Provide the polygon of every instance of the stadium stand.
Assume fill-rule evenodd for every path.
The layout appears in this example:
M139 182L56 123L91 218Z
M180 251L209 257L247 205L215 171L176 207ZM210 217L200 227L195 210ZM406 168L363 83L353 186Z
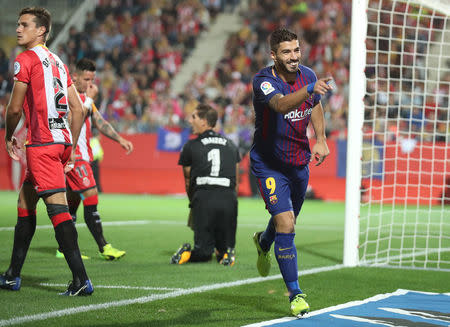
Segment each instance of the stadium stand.
M301 2L290 0L235 0L231 1L185 0L156 1L136 0L124 1L100 0L94 10L87 13L84 27L80 32L74 26L68 29L68 41L57 46L57 52L70 67L81 57L89 57L97 62L97 80L100 90L99 109L118 131L128 134L154 133L162 126L182 128L187 127L186 119L199 101L211 104L219 111L222 131L236 143L244 155L248 151L252 141L253 127L253 113L251 94L251 77L261 68L270 63L267 46L267 37L273 29L280 25L286 25L298 33L301 41L302 60L305 65L313 67L320 77L330 75L334 77L338 90L325 96L322 101L326 112L328 140L346 141L347 115L348 110L351 0L306 0ZM442 84L436 85L434 93L425 99L408 97L387 99L378 91L379 99L367 98L366 102L383 106L394 115L410 116L415 127L426 123L425 131L437 121L438 129L445 131L449 112L439 108L448 108L450 74L441 77ZM223 53L213 60L198 59L201 65L198 70L188 73L187 84L174 87L174 80L182 71L181 66L193 58L197 46L208 34L223 14L233 15L238 18L237 32L230 32L226 39ZM12 84L11 63L17 52L16 47L9 53L0 49L0 128L4 126L4 111ZM377 85L368 83L368 88L396 88L396 94L411 94L408 83L390 85L381 83ZM399 109L404 101L416 101L419 107L412 112ZM424 33L419 35L408 35L409 38L425 38L437 36ZM368 57L367 74L369 79L374 72ZM394 125L391 136L394 140L398 132ZM411 55L420 57L424 48ZM67 1L76 6L79 1ZM379 124L385 123L379 116ZM365 111L369 116L374 111ZM419 108L425 104L425 111Z

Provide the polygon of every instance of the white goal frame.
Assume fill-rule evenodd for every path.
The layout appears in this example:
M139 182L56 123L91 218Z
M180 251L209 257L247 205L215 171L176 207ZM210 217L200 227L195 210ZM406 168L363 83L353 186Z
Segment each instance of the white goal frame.
M348 130L346 179L345 222L344 247L343 261L344 266L350 267L367 264L360 261L359 251L361 196L362 161L363 145L363 131L365 104L364 103L364 97L366 93L366 77L364 72L366 65L366 43L368 20L367 15L367 11L369 4L369 0L352 0L352 7L350 67ZM397 2L402 2L421 6L438 11L445 15L450 16L450 1L446 0L391 0ZM447 24L450 19L447 17Z

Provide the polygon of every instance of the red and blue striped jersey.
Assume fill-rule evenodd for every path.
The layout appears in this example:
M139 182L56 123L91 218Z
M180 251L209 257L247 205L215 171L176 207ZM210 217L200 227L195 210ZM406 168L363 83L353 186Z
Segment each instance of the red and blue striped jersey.
M255 112L255 131L252 152L256 151L260 157L264 159L293 166L300 166L308 164L311 156L308 139L306 133L307 127L310 120L312 110L320 101L320 95L313 95L305 101L302 105L286 114L281 114L276 112L269 107L269 102L272 97L277 94L288 95L317 80L315 73L309 68L300 64L295 81L291 83L284 82L278 75L274 67L270 66L263 69L254 76L253 81L253 104Z

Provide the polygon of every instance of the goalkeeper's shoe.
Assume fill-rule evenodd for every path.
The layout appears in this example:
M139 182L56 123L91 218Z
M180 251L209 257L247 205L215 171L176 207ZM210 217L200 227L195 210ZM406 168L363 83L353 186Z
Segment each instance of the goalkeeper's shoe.
M0 288L9 290L13 291L17 291L20 289L21 285L21 278L19 277L7 277L6 274L2 274L4 275L0 275Z
M58 248L56 251L56 258L64 258L64 254L60 251L59 250ZM85 255L81 254L81 256L83 260L87 260L91 258Z
M266 277L269 274L271 266L271 255L270 250L266 252L262 250L262 249L259 242L260 236L263 232L255 232L253 236L253 240L257 250L258 255L257 262L257 268L259 273L262 277Z
M191 256L191 245L188 243L186 243L181 246L171 258L171 264L180 264L180 265L185 263L188 262Z
M221 261L220 260L220 264L222 264L225 266L230 266L230 267L234 265L236 260L235 257L235 249L233 248L228 248Z
M295 295L290 303L290 308L292 315L298 317L302 316L310 311L310 309L309 305L305 300L306 294L299 294Z
M103 252L99 252L100 257L106 260L113 261L113 260L117 260L123 257L126 253L126 251L119 250L115 248L113 248L111 244L107 243L103 248Z
M93 285L92 284L90 280L86 280L83 284L75 285L73 281L69 282L68 287L66 291L62 293L59 293L59 295L68 296L86 296L91 295L94 291Z

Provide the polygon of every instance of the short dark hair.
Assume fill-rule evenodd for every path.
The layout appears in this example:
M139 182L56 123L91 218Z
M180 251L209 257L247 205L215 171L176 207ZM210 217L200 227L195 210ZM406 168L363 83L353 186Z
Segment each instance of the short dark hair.
M283 42L287 41L298 40L297 34L294 33L285 28L278 28L272 32L269 39L270 47L272 51L277 52L280 43Z
M41 7L26 7L21 10L19 14L19 17L23 15L29 14L34 16L35 18L33 20L35 23L38 28L42 26L46 27L45 40L49 37L51 29L51 16L50 12L46 9Z
M205 104L199 104L196 109L198 114L198 117L202 119L206 119L208 126L214 128L218 119L218 114L216 110L209 105Z
M96 70L96 66L94 61L86 58L83 58L79 60L78 61L76 64L76 71L80 72L85 71L95 72Z

